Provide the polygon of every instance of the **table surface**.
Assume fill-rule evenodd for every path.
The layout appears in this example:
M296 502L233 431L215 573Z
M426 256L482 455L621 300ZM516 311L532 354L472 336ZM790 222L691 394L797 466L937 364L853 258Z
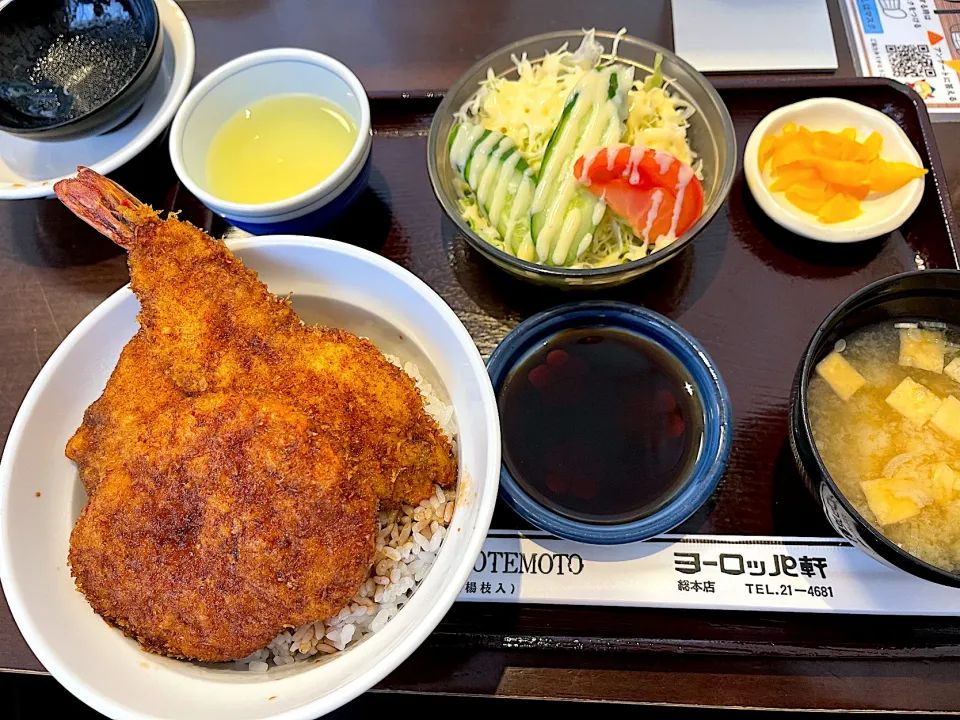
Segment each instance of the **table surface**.
M557 636L573 638L566 647L553 641L548 649L514 631L543 609L461 604L423 647L379 687L387 691L587 699L739 707L960 711L960 630L939 619L823 617L796 622L796 616L642 610L624 612L622 634L615 627L591 643L592 652L578 652L576 638L589 623L589 608L553 609ZM237 55L277 45L313 48L338 57L355 71L372 97L444 89L484 53L521 37L549 30L596 26L609 29L626 26L632 34L670 47L673 39L668 1L560 0L351 0L180 0L197 38L197 79ZM55 200L0 202L0 425L0 442L4 441L18 407L38 371L66 334L108 295L128 281L123 252L84 227ZM113 176L155 207L174 207L185 201L160 140ZM19 634L0 597L0 669L25 672L44 671ZM936 132L953 206L960 198L960 124L940 124ZM842 76L854 74L837 3L829 3ZM496 642L457 631L479 617L503 630ZM403 186L389 186L387 198L398 207L404 202ZM197 206L186 209L193 220L204 215ZM388 229L388 246L403 227ZM883 642L875 640L881 626Z

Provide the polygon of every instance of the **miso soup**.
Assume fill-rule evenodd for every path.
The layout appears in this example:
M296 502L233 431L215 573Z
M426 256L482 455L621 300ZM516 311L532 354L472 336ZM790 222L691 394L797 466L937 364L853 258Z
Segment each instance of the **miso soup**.
M949 571L960 572L960 328L940 323L919 321L915 323L885 323L862 328L840 342L818 366L809 386L808 408L815 444L830 474L853 506L888 538L914 556Z

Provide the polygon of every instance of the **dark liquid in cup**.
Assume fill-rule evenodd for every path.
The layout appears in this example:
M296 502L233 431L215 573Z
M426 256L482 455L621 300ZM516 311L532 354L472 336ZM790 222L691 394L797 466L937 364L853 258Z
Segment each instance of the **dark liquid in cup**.
M548 508L574 520L602 524L629 522L648 516L666 505L679 491L699 456L703 432L703 410L694 381L680 362L656 342L614 327L564 330L527 354L506 378L498 399L503 429L503 457L508 469L524 490Z

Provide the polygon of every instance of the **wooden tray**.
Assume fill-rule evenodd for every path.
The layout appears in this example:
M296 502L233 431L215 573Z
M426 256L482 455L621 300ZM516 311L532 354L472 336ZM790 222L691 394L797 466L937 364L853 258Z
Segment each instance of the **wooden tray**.
M726 204L698 239L679 257L627 286L612 290L569 292L544 290L510 278L469 248L433 197L426 174L426 134L439 98L378 97L372 103L375 134L372 191L348 218L324 234L372 247L413 271L437 290L459 315L485 356L520 321L543 308L584 297L621 299L654 309L678 321L705 345L729 386L736 424L729 467L712 499L677 532L760 535L831 536L836 534L800 481L787 441L788 396L797 364L814 329L836 304L871 281L909 269L958 267L954 238L956 225L929 118L918 97L901 85L881 79L758 79L717 81L716 85L733 118L740 153L753 127L771 110L811 97L838 96L878 108L898 122L931 170L920 207L902 229L876 240L849 246L822 245L794 235L771 222L756 205L739 171ZM470 604L455 606L432 638L433 646L599 650L623 652L666 650L749 654L843 656L849 653L885 657L912 656L913 652L954 655L957 635L943 620L885 619L878 637L876 619L795 615L765 620L755 614ZM494 517L495 528L529 527L501 503ZM913 648L922 627L932 648Z
M787 409L791 383L802 353L815 328L837 303L876 279L911 269L956 267L955 220L929 119L918 97L903 86L883 79L780 80L762 78L715 83L734 120L739 153L756 123L775 108L812 97L838 96L878 108L897 121L917 148L925 166L931 169L920 207L901 229L877 240L846 246L821 244L793 235L768 219L753 200L739 170L728 200L696 241L677 258L624 287L611 290L557 291L530 286L501 272L469 247L434 199L426 173L426 135L439 97L380 96L373 100L374 162L370 191L344 219L322 234L373 249L413 271L440 293L461 318L485 357L518 322L547 307L584 298L615 298L651 308L678 321L705 345L726 381L733 404L735 424L733 448L727 472L710 501L676 531L694 533L813 536L836 535L799 480L787 442ZM501 502L493 519L495 528L529 528ZM217 235L230 236L233 231L210 217L193 217ZM172 207L197 207L192 197L176 197Z
M414 272L437 290L458 314L486 356L519 321L544 308L583 297L621 299L654 309L678 321L703 343L716 362L731 392L735 421L733 452L726 475L709 503L677 530L690 533L821 536L834 534L798 478L787 443L787 397L800 354L818 323L840 300L875 279L917 267L957 267L954 218L930 123L916 94L885 80L756 79L715 83L733 117L740 151L753 127L768 111L810 97L835 95L877 107L900 123L931 171L921 206L904 227L883 239L847 247L822 246L789 234L763 216L738 173L728 201L693 245L669 263L621 289L572 294L536 288L510 278L470 249L433 197L426 171L426 134L440 97L376 96L372 101L374 137L371 189L326 235L376 250ZM457 604L422 648L380 686L387 690L801 708L956 709L960 704L955 661L932 668L916 660L960 658L960 630L944 619L854 617L486 604ZM115 177L154 206L183 210L183 217L219 236L235 234L178 185L170 192L172 174L161 142ZM103 269L96 281L88 281L89 308L75 301L63 313L78 320L126 275L120 252L51 203L44 217L77 238L84 260ZM6 668L39 668L5 613L0 628L0 660ZM498 507L493 526L518 529L524 524L505 507ZM48 263L73 250L42 245L36 250ZM883 672L862 662L883 659ZM903 692L919 692L924 698L903 699ZM813 681L824 691L808 693Z
M788 396L797 364L814 329L836 304L871 281L909 269L958 267L955 219L929 118L918 97L901 85L881 79L758 79L717 81L716 85L733 118L740 153L753 127L772 109L812 97L837 96L878 108L899 123L930 169L921 206L901 229L884 238L851 246L826 246L793 235L771 222L754 202L739 170L728 201L703 233L680 257L621 289L571 293L540 289L510 278L469 248L433 197L426 174L426 136L437 98L378 98L373 103L375 139L371 198L329 234L349 241L358 239L415 272L437 290L459 315L485 356L519 321L549 306L583 297L615 298L643 305L675 319L704 344L730 388L735 420L733 448L727 472L710 501L677 530L688 533L818 536L836 535L800 481L787 441ZM683 689L663 681L663 672L678 672L700 686L689 697L700 703L743 705L752 696L757 706L954 709L960 705L960 691L941 694L916 688L925 697L902 697L919 680L909 659L960 657L960 630L945 619L791 615L470 603L456 604L424 647L383 684L384 689L673 702L688 702ZM846 702L837 690L802 700L810 676L825 676L825 687L844 674L864 681ZM886 669L898 682L885 683L882 674L850 662L824 670L824 661L884 658ZM494 516L494 528L523 528L526 524L501 503ZM723 655L723 671L688 656ZM930 670L923 681L943 687ZM775 686L760 689L768 672ZM649 670L652 652L658 669Z
M392 208L391 232L381 252L414 271L434 287L456 311L486 357L512 326L539 310L584 297L620 299L648 307L676 320L704 344L728 385L734 409L735 429L730 465L711 501L677 530L692 533L818 536L836 535L799 480L787 442L787 415L790 386L802 353L816 327L837 303L875 279L912 269L958 267L954 239L955 221L929 120L918 97L903 86L886 80L780 81L765 79L716 83L733 117L740 154L753 127L769 112L790 103L825 95L842 97L881 109L900 124L931 171L920 208L900 230L875 241L845 246L824 245L793 235L768 219L753 200L739 170L729 198L705 231L681 256L627 286L612 290L570 292L541 289L512 279L471 250L435 203L425 174L425 137L436 101L431 99L381 99L374 101L375 163L374 193ZM496 528L529 528L501 502L493 521ZM348 222L342 237L356 237L356 226Z
M373 248L414 272L437 290L458 314L486 356L519 321L544 308L583 297L616 298L649 307L678 321L704 344L722 373L732 397L735 421L733 449L728 469L712 499L677 531L692 533L817 536L836 535L800 481L786 440L789 388L803 349L818 324L836 304L871 281L909 269L956 267L955 221L929 119L917 96L902 86L882 79L814 80L760 78L716 82L733 118L740 151L757 122L775 108L812 97L837 95L881 109L902 127L931 171L920 208L900 230L877 240L850 246L825 246L793 235L771 222L756 205L739 171L727 203L693 245L679 257L627 286L612 290L569 292L544 290L510 278L469 248L433 197L426 173L426 135L439 97L379 96L372 101L374 132L372 190L347 217L323 234ZM742 655L912 657L914 652L953 655L957 633L941 620L884 619L881 637L876 636L877 619L797 615L766 619L745 613L462 604L455 606L418 657L431 655L430 648L564 650L721 652ZM501 504L495 513L494 528L524 528L525 523ZM423 687L422 676L415 681L395 677L390 687ZM915 631L924 629L930 648L917 650ZM210 231L229 236L231 231L215 222ZM449 688L448 672L436 678L442 687ZM446 661L429 663L440 673Z

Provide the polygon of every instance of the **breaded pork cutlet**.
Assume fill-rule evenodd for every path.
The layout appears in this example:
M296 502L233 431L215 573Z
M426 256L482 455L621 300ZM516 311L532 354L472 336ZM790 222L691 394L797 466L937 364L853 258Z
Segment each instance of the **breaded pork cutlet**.
M451 445L425 410L413 380L389 362L373 344L339 329L304 325L286 300L273 295L225 246L194 227L173 217L161 221L156 213L110 181L89 170L82 170L77 178L58 182L57 196L80 217L128 250L132 289L141 302L141 333L168 379L184 393L195 394L209 391L275 393L340 438L358 465L359 478L371 483L379 496L413 504L430 495L433 484L451 486L457 473ZM150 383L153 372L145 369L143 383Z
M167 655L213 661L241 658L269 644L283 629L331 616L347 604L367 575L374 556L378 499L370 489L351 481L343 458L327 438L315 432L309 417L276 400L216 393L181 400L162 410L135 443L126 461L107 468L72 531L69 559L77 585L100 616L138 640L146 649Z
M140 329L124 350L100 398L91 405L65 452L77 462L89 500L72 533L69 560L77 585L100 615L154 652L214 662L239 658L268 645L281 630L330 617L348 603L367 576L374 556L378 506L382 503L417 503L433 494L434 485L451 486L457 472L451 444L426 412L414 382L368 342L341 330L304 326L287 302L275 296L221 243L173 217L164 221L117 185L86 169L77 178L58 182L55 192L76 214L128 250L132 289L141 302Z

